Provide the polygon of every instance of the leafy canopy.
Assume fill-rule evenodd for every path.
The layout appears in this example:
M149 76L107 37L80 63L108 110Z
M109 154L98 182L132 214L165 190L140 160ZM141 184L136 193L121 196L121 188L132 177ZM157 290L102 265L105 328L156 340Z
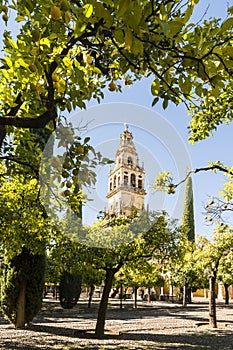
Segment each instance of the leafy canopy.
M15 15L20 27L16 40L8 30L4 30L4 54L1 59L0 80L0 98L1 102L0 125L12 125L26 127L43 127L51 121L56 121L61 111L85 107L85 102L93 97L99 101L103 96L103 89L107 84L110 91L121 90L122 85L128 85L143 77L152 76L151 92L154 97L153 106L161 98L165 109L170 101L178 104L183 100L188 107L194 108L191 127L192 133L196 135L196 130L203 124L199 134L206 135L204 119L196 114L195 108L215 106L221 104L221 95L230 85L232 74L232 37L233 9L229 7L229 17L222 23L215 19L207 20L200 24L193 24L190 20L194 7L198 0L185 1L181 0L155 1L141 0L119 0L115 1L75 0L40 0L36 2L29 0L12 1L9 5L2 0L0 10L4 21L8 24L8 14ZM221 116L212 122L213 127L223 120ZM194 125L196 119L197 129Z

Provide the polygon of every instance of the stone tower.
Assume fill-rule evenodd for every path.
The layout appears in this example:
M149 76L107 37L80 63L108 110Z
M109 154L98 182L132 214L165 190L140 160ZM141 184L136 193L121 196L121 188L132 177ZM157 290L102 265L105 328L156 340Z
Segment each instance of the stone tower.
M139 215L144 209L144 198L146 194L144 187L144 178L145 172L142 166L140 168L138 156L133 140L133 136L131 132L129 132L127 123L125 125L125 130L120 136L120 143L117 150L113 169L110 171L108 181L108 192L107 196L108 202L108 214L115 214L119 216L123 215L127 216L131 213L133 208L136 208Z

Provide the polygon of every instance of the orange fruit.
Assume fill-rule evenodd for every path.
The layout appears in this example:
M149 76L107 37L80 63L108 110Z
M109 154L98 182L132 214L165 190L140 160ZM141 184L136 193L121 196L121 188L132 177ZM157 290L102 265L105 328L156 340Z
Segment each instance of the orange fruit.
M61 3L61 10L64 11L68 11L69 9L69 2L67 0L63 0Z
M51 10L51 14L52 18L56 20L60 19L61 15L61 11L60 8L54 5L55 6L52 6Z
M110 82L108 86L109 91L115 91L116 89L116 84L114 82Z

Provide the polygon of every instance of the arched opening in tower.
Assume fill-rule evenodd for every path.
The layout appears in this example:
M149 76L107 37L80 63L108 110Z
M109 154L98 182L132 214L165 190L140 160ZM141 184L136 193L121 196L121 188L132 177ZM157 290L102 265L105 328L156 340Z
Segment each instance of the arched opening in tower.
M135 174L131 174L130 181L131 186L134 187L136 186L136 178Z

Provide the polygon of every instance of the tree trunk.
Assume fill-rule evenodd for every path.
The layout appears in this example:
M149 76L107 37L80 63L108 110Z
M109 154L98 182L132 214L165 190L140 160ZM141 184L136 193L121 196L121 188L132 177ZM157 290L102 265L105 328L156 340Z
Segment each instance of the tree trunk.
M148 287L148 303L151 303L151 289L152 288Z
M212 328L217 328L216 311L216 302L215 289L216 277L210 276L209 279L209 316L209 326Z
M228 306L229 302L229 288L228 290L229 286L229 285L225 283L224 285L225 293L225 304L227 304Z
M134 286L134 308L137 309L137 295L138 287L136 286Z
M6 126L4 125L0 125L0 149L2 148L3 142L6 136Z
M190 303L188 304L192 303L192 290L190 286L188 289L187 287L187 303Z
M21 328L25 327L25 317L26 299L26 280L22 281L22 282L17 301L16 317L15 326L17 328Z
M93 285L91 285L89 294L88 307L89 308L91 308L91 304L95 288L95 286Z
M183 306L187 306L187 301L188 295L187 294L188 288L186 283L183 288Z
M105 283L99 308L96 326L95 331L95 336L99 339L103 338L104 336L104 329L106 317L106 315L108 300L112 285L115 272L117 271L110 269L106 271Z

